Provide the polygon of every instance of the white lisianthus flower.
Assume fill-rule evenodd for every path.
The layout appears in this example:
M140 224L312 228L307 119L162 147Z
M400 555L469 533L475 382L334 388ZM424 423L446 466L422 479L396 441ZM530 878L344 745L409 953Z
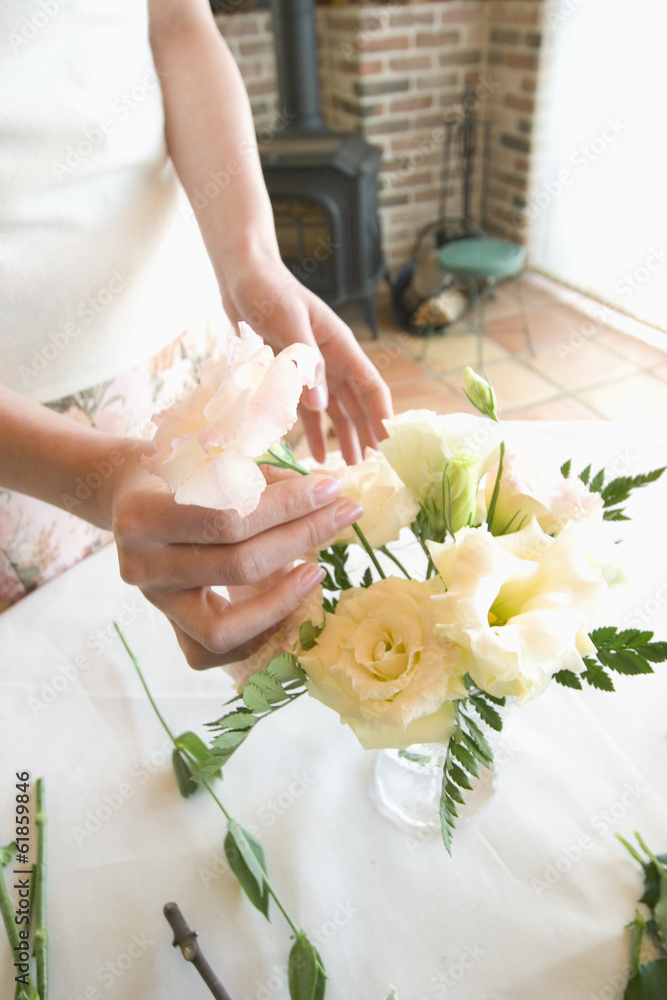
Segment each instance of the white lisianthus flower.
M365 589L355 588L343 592L334 613L326 616L324 628L311 651L298 652L298 660L308 676L308 692L339 713L342 722L350 725L364 748L405 748L416 743L430 742L447 743L453 731L455 715L452 700L467 695L462 681L461 652L456 645L435 634L436 615L431 596L444 593L442 582L436 578L425 582L389 577Z
M379 548L389 542L398 539L401 529L410 525L419 512L419 504L391 467L382 453L366 447L363 461L349 466L342 459L338 462L314 467L314 471L339 479L343 485L341 496L354 501L363 508L364 513L357 523L372 548ZM343 530L330 544L359 542L359 538L351 527Z
M475 517L479 481L497 454L500 432L494 421L464 413L441 415L429 410L411 410L383 422L390 438L380 442L380 448L397 474L426 512L434 537L444 537L448 526L456 531Z
M590 492L588 488L578 477L566 478L561 475L543 475L516 454L508 450L504 454L500 483L490 529L495 536L517 531L527 524L533 515L545 532L551 535L557 535L566 524L573 520L602 520L603 501L599 494ZM488 473L486 481L486 504L488 510L495 487L499 465L496 461Z
M201 383L185 397L155 417L158 428L154 437L155 453L143 461L145 467L165 480L174 492L176 502L222 510L231 508L244 517L256 508L266 482L255 461L282 437L296 420L298 402L304 386L313 387L317 382L316 369L319 359L318 350L303 344L291 344L277 356L246 323L240 323L240 337L229 330L225 354L200 366Z
M495 696L518 696L522 701L542 693L555 673L566 668L579 674L585 667L581 656L595 651L585 625L602 607L607 589L601 570L590 564L587 557L588 523L570 522L555 539L544 532L533 517L527 526L512 534L494 537L485 527L461 529L451 544L428 543L430 554L448 591L433 598L438 620L436 632L458 645L464 654L465 668L478 686Z

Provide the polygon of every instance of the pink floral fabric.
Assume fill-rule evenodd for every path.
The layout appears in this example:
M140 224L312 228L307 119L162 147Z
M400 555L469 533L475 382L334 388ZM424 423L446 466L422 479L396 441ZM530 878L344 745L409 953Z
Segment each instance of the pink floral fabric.
M46 404L69 418L114 435L151 438L154 430L151 419L154 413L193 388L198 381L198 365L216 353L228 323L218 303L205 319L193 324L180 336L147 362L111 380ZM0 612L112 540L112 534L87 523L74 515L38 500L0 488Z

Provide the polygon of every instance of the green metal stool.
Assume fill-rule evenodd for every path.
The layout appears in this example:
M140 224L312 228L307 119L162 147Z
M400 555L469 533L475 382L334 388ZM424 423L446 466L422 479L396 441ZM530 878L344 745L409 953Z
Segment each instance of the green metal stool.
M514 278L517 298L520 302L527 349L534 352L529 329L521 283L521 275L526 259L526 251L523 246L507 240L482 238L470 238L455 241L445 245L438 251L439 264L443 273L467 280L470 290L471 325L478 335L478 367L483 368L483 348L484 294L479 295L479 281L486 280L496 283L510 277Z

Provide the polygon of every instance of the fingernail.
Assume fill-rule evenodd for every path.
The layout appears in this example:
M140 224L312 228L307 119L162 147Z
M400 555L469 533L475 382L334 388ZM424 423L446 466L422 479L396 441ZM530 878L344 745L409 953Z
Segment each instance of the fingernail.
M328 397L326 389L321 383L307 390L307 407L314 410L325 410L328 404Z
M320 565L311 564L301 573L301 585L304 593L307 593L323 580L326 574L324 569Z
M353 501L346 499L338 508L335 515L335 524L337 529L341 529L348 526L360 519L364 512L362 507Z
M324 505L334 500L340 493L342 489L342 485L341 481L330 477L323 477L315 486L313 492L314 499L317 504Z

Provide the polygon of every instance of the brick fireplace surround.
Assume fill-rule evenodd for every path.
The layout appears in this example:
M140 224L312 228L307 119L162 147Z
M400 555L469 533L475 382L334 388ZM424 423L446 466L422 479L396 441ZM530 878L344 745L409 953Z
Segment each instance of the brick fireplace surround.
M475 85L478 118L490 121L487 146L478 145L473 186L473 217L489 235L521 240L521 216L527 192L544 3L539 0L429 0L419 3L390 2L385 4L340 4L316 7L322 108L327 125L337 131L360 131L366 140L382 148L380 207L384 252L392 274L410 258L417 231L438 219L445 119L457 119L465 83ZM265 9L218 14L216 20L237 61L251 100L260 147L267 148L281 127L277 104L277 89L271 13ZM448 186L447 215L459 216L462 208L460 175L453 169Z

